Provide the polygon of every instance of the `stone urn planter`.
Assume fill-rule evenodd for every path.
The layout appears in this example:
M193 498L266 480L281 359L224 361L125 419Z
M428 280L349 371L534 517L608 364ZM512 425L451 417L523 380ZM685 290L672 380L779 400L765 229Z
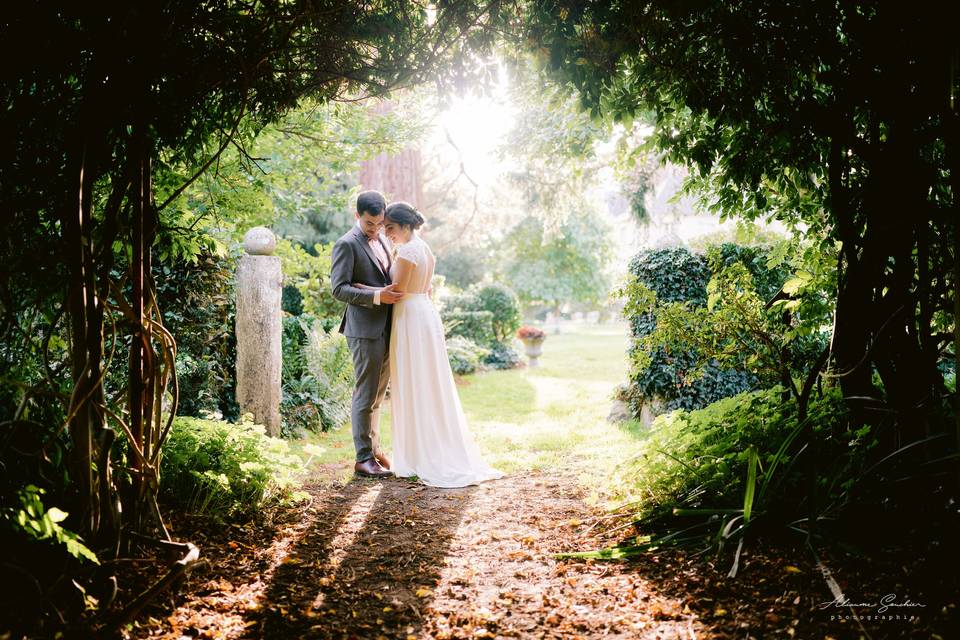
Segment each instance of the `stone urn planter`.
M546 333L536 327L525 326L518 329L517 336L524 344L524 351L528 358L528 366L535 367L539 366L539 358L542 353L542 345L546 338Z

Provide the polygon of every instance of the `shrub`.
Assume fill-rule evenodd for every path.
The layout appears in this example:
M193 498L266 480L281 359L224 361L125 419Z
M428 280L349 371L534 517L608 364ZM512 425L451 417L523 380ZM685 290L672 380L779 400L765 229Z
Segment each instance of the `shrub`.
M767 269L767 251L759 247L746 247L728 243L710 248L710 259L682 248L672 248L643 251L632 259L629 267L632 279L623 290L627 298L624 312L630 322L633 341L630 354L632 361L630 407L634 415L639 415L641 406L653 398L661 399L664 410L701 408L722 398L775 383L776 379L758 377L747 365L749 353L741 347L737 352L738 356L721 361L704 355L691 341L696 329L683 325L695 321L696 313L706 313L710 299L708 285L717 274L738 264L758 297L768 299L774 296L786 278L785 269ZM821 345L817 339L797 341L796 348L810 346L803 354L806 358Z
M500 284L489 284L476 289L475 293L478 305L478 311L488 311L492 314L491 322L495 342L501 343L511 338L520 325L521 318L519 302L515 293L509 288Z
M490 347L489 352L482 360L484 366L494 369L500 370L517 368L525 365L524 361L520 353L509 343L496 343Z
M520 309L517 297L511 289L499 284L490 284L482 286L474 286L467 292L444 299L443 314L448 336L463 336L484 347L491 347L495 344L509 340L520 324Z
M286 441L268 436L264 427L245 420L237 423L189 417L176 417L161 457L160 495L163 499L195 513L237 518L249 517L262 510L299 499L297 475L302 469L302 460L290 452Z
M489 354L489 350L462 336L455 336L446 341L447 353L451 369L455 375L467 375L475 372L480 368L482 359Z
M286 284L282 289L281 307L283 311L292 315L297 316L304 313L303 302L303 296L297 287L291 284Z
M729 397L747 390L757 389L759 380L749 372L724 367L713 360L698 368L699 357L692 349L667 351L663 349L656 349L650 357L650 366L632 375L628 405L634 416L639 416L642 405L652 398L660 398L662 411L671 411L677 409L692 410L704 407L723 398ZM636 352L639 347L635 344L631 350L631 358L635 361L640 358ZM687 380L694 369L698 369L696 381Z
M443 312L443 318L447 337L463 337L479 345L488 345L495 342L495 337L492 326L492 313L488 311L465 311L457 309Z
M788 448L785 457L778 460L777 451L798 427L797 402L782 400L783 388L746 392L717 401L702 409L691 411L678 410L658 416L651 425L649 436L641 445L638 454L618 469L619 493L626 499L640 498L635 516L639 519L669 514L673 508L736 508L742 506L749 451L751 447L757 452L761 477L770 473L776 492L762 496L764 509L784 508L796 513L808 494L808 486L792 462L799 447ZM813 399L808 407L808 419L812 427L812 439L818 443L817 460L822 484L831 495L819 498L824 501L840 500L865 457L867 445L864 441L870 427L855 432L848 428L848 415L840 390L830 388L822 397Z

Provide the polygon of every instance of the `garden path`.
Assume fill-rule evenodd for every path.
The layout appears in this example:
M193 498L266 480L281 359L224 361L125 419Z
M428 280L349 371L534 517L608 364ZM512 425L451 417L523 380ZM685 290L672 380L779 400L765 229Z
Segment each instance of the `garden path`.
M471 425L489 460L509 474L501 480L463 489L435 489L402 479L379 481L353 478L350 472L350 440L346 429L307 441L327 448L314 482L308 486L310 506L285 514L287 521L216 531L200 542L211 568L191 579L200 581L166 618L145 621L154 637L391 638L536 637L694 637L696 622L678 599L658 593L648 580L618 565L555 559L553 553L593 548L603 543L589 526L600 510L589 492L610 465L611 448L628 444L632 435L604 422L612 388L624 378L626 337L623 325L581 327L548 337L541 368L473 375L461 381L461 394ZM384 421L385 441L389 447L389 414Z
M605 420L613 387L626 378L626 330L619 326L584 328L548 338L541 368L479 374L463 380L460 389L467 416L488 460L508 473L507 478L464 489L434 489L406 479L371 480L352 477L352 448L346 428L305 442L327 448L308 488L310 503L281 512L274 521L210 530L201 521L174 520L173 528L198 543L209 566L195 572L179 594L154 605L128 631L129 637L178 638L520 638L728 638L790 636L819 591L818 577L806 571L799 575L782 559L757 553L744 558L755 580L725 582L721 571L679 551L644 557L628 564L556 558L557 553L602 548L627 532L601 533L603 480L637 440L636 427L612 425ZM389 443L388 415L384 433Z

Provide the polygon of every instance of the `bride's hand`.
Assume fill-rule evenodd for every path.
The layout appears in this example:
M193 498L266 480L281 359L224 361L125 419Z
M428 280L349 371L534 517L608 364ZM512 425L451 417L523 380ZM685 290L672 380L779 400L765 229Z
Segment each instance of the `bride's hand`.
M352 286L363 289L374 289L377 287L373 287L362 283L353 283Z

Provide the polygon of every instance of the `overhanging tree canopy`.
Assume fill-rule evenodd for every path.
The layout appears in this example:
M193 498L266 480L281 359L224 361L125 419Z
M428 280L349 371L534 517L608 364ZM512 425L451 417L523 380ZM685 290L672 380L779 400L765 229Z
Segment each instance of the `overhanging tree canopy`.
M960 178L960 115L957 110L960 25L952 11L918 10L915 6L880 2L797 1L728 3L649 1L564 1L531 3L528 40L538 43L543 61L576 87L590 109L625 121L651 109L655 115L654 142L671 160L696 168L695 185L707 190L709 203L724 215L778 218L843 244L838 258L839 282L831 355L832 371L863 419L881 397L899 414L901 429L887 444L920 438L931 429L927 418L947 393L936 364L957 347L958 205L956 195ZM875 386L871 376L874 367L883 383L882 391Z
M242 128L254 131L280 117L305 96L327 101L377 94L428 78L444 86L484 72L474 61L491 44L496 27L512 16L498 0L441 4L432 12L424 4L395 0L373 3L349 0L244 2L232 0L166 2L22 3L7 8L0 18L0 53L7 62L0 73L0 100L5 111L0 136L7 159L0 168L0 209L10 221L0 255L4 269L0 283L3 335L16 337L4 349L4 360L12 365L25 355L44 366L29 372L13 415L4 417L6 427L70 436L70 525L104 558L118 554L124 528L141 529L150 521L166 535L155 501L159 452L175 411L174 340L162 324L152 280L151 248L161 222L158 214L191 183L154 185L155 168L173 165L216 171L218 157ZM116 357L129 346L128 387L104 392L105 359ZM112 463L116 433L125 441L126 471L117 479ZM44 394L60 401L59 411L29 413ZM69 346L64 362L48 362L49 345L58 340ZM152 593L147 592L117 618L131 616ZM174 392L174 407L165 410L161 403L169 385ZM4 494L24 478L4 478ZM42 451L58 438L50 435L39 445ZM38 418L63 424L39 425Z

